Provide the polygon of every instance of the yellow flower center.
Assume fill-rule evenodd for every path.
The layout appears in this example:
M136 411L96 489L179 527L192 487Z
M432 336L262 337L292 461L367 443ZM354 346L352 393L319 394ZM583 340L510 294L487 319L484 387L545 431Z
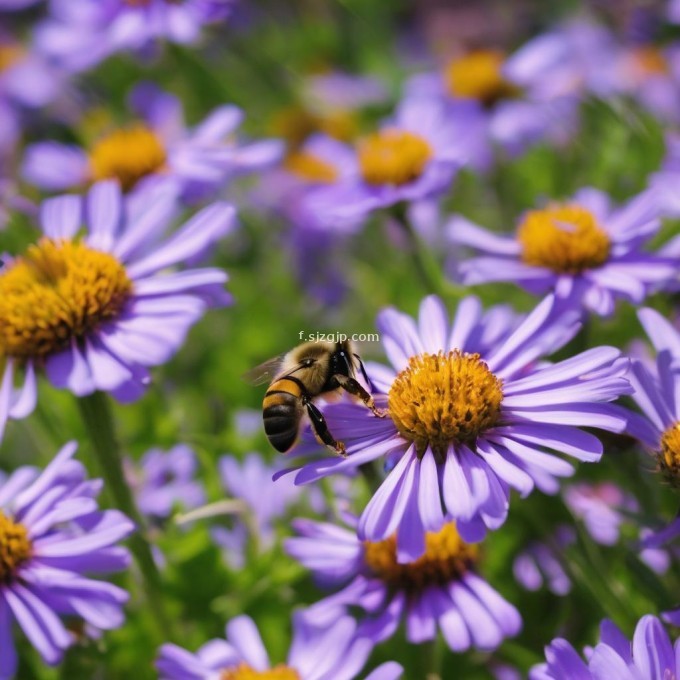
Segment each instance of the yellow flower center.
M371 135L360 144L358 151L360 170L365 181L372 185L383 185L387 184L399 186L415 180L420 177L432 155L432 150L428 142L421 137L413 133L391 128Z
M658 458L661 469L670 483L675 486L680 488L680 422L677 422L672 425L662 434L661 441L661 452Z
M516 97L519 93L519 88L505 80L502 74L502 68L504 61L504 55L500 52L492 50L477 50L457 58L451 61L445 71L445 80L447 88L451 96L477 100L486 106L490 106L502 99Z
M159 171L164 167L166 160L166 151L162 143L153 131L141 124L137 124L127 129L121 129L109 134L95 143L90 152L91 175L94 180L117 179L124 191L130 190L142 178Z
M454 523L448 523L437 533L430 532L426 534L426 549L424 554L414 562L402 564L397 562L396 545L396 537L393 536L381 542L364 542L364 559L373 574L393 588L410 592L417 593L431 585L445 585L460 578L478 559L478 546L465 543L460 537Z
M220 676L220 680L301 680L299 673L295 670L284 665L279 665L269 670L263 671L256 671L244 663L238 666L229 668L222 671Z
M530 265L548 268L558 273L576 274L588 269L601 266L609 257L611 244L608 235L599 225L591 212L577 205L556 205L543 210L536 210L528 212L518 230L517 236L522 248L522 260Z
M3 45L0 45L0 73L6 70L16 63L21 59L23 52L22 48L18 45L12 44L7 44Z
M133 288L124 268L112 255L91 249L80 241L55 241L44 238L0 273L0 354L19 358L42 357L67 347L72 339L84 336L103 322L118 317Z
M636 64L642 73L650 76L657 75L665 75L669 73L669 65L665 56L661 50L654 46L649 45L636 48L633 53L633 57Z
M473 442L478 434L494 425L499 417L502 398L502 382L488 368L478 354L468 354L456 350L446 353L431 354L426 353L410 358L408 366L397 375L390 389L388 397L389 412L402 437L415 443L417 454L422 457L428 446L442 460L451 442Z
M324 184L333 183L337 178L337 173L336 168L319 157L309 152L301 151L296 151L288 155L284 162L285 169L301 178L310 182Z
M21 524L15 522L0 511L0 584L7 584L13 580L19 567L32 556L32 545L26 527Z

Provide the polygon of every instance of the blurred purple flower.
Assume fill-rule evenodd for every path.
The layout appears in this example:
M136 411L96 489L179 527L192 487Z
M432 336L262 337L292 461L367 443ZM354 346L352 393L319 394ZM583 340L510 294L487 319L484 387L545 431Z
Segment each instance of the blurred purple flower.
M318 621L334 621L347 606L361 608L359 632L380 642L392 637L403 620L407 639L416 645L436 638L438 628L453 651L463 651L471 647L486 650L495 649L505 638L515 636L521 628L522 622L519 612L475 572L479 547L462 542L453 523L446 524L439 533L427 533L427 548L423 556L410 563L397 562L396 542L394 537L378 543L362 541L357 537L356 530L300 518L293 523L299 537L287 539L285 546L288 553L312 571L315 578L325 587L341 588L337 592L313 604L308 611Z
M618 627L608 620L603 621L600 628L600 641L588 656L587 662L583 660L568 641L557 637L545 650L547 663L534 666L529 674L530 680L614 680L663 680L680 677L680 643L676 643L674 650L668 635L658 618L647 614L641 618L636 627L631 644Z
M161 647L156 665L160 675L160 680L214 680L219 677L253 677L270 675L283 680L351 680L357 677L367 660L373 645L372 640L356 637L356 623L349 617L345 616L337 619L324 629L311 624L304 612L297 612L293 617L293 638L286 662L272 667L261 637L253 620L247 616L240 616L233 619L226 625L226 640L212 640L204 645L194 654L174 644L166 644ZM368 675L365 680L395 680L401 676L402 669L397 663L386 663Z
M597 347L555 364L541 363L541 357L559 349L579 331L578 314L547 298L521 322L506 308L497 307L484 314L476 297L461 300L452 325L441 301L432 295L421 303L418 321L394 309L384 310L377 319L382 342L393 367L368 364L378 406L389 406L388 418L376 418L366 407L350 403L329 405L323 409L331 432L347 446L348 457L324 457L306 464L294 475L297 484L305 484L385 456L387 477L364 510L358 526L361 540L382 541L396 533L399 560L411 561L423 553L425 532L438 530L452 518L465 542L477 542L488 528L497 529L506 521L511 487L526 497L536 485L544 492L557 492L557 478L572 475L573 467L555 453L564 453L585 461L597 462L602 454L602 443L593 435L577 428L585 426L620 432L626 425L625 411L607 403L631 390L624 377L629 363L614 347Z
M60 662L64 651L75 639L58 617L78 617L94 628L107 630L119 627L124 619L122 607L128 598L127 593L113 584L87 578L85 573L109 573L127 568L129 561L128 551L116 544L134 531L133 523L116 510L99 511L96 498L102 487L101 480L87 480L84 466L73 459L77 444L68 443L42 472L30 467L20 467L0 484L0 650L0 678L13 678L17 667L17 657L13 640L13 622L17 623L47 664L54 665Z
M276 538L275 522L283 517L290 506L300 500L303 491L287 478L281 487L272 484L272 476L281 468L277 465L268 465L259 454L253 452L246 455L242 461L232 456L222 456L217 464L223 487L230 497L243 500L250 518L246 520L236 519L233 527L217 526L212 528L211 533L216 544L225 549L225 556L234 569L243 567L245 549L251 530L256 534L258 545L262 550L268 550L273 546Z
M319 214L329 225L341 227L362 222L373 210L389 207L401 202L408 202L441 195L449 189L457 170L471 161L469 121L465 115L453 115L444 104L432 99L409 98L401 102L392 119L384 123L379 131L359 142L352 174L314 192L308 199L309 208Z
M644 252L641 247L659 232L661 205L656 191L645 191L620 208L613 208L607 195L595 189L588 188L578 191L571 200L524 213L514 237L501 236L483 229L461 216L453 217L447 226L450 241L483 251L484 255L466 260L460 266L460 274L463 282L468 285L499 281L512 281L538 296L552 290L563 305L583 306L602 316L612 315L616 299L624 299L639 305L651 290L669 284L677 274L680 257Z
M235 0L185 0L181 2L170 2L163 0L50 0L50 17L37 29L37 42L43 52L69 70L78 71L90 69L116 52L127 51L147 54L159 40L182 44L189 44L197 42L205 25L225 19L230 14Z
M146 82L135 87L130 96L130 105L135 117L142 121L114 131L100 139L87 151L76 146L53 142L38 142L27 147L22 169L24 179L46 190L60 190L81 186L92 180L117 179L125 191L135 189L139 184L171 179L178 183L186 199L195 200L215 191L231 178L241 173L260 170L273 164L280 158L284 146L277 140L266 140L250 144L238 142L235 133L243 118L242 110L232 105L224 105L215 109L196 127L188 129L183 119L182 106L178 98Z
M147 367L164 364L181 346L190 327L211 307L230 303L230 296L223 290L227 274L214 268L168 271L204 249L235 227L234 208L221 202L203 209L172 235L162 241L162 235L177 210L176 191L170 186L159 187L124 200L115 181L95 184L86 198L70 195L44 201L41 210L42 238L22 255L4 260L4 267L0 272L0 353L4 365L0 388L0 438L8 418L23 418L33 411L37 397L36 373L43 370L52 384L81 396L100 390L109 392L125 403L140 398L149 382ZM86 231L82 239L78 234L85 225ZM15 378L20 376L21 384L15 388Z
M634 360L629 378L634 389L633 397L643 414L630 412L627 433L639 440L655 457L660 469L672 485L680 487L680 404L677 397L680 387L680 334L661 314L650 308L638 310L638 318L657 352L656 366L652 367L646 362Z
M563 596L569 593L571 589L571 580L563 568L560 559L560 555L556 552L555 547L561 550L574 542L575 538L573 528L563 525L557 528L553 544L535 541L531 543L517 555L513 563L513 573L517 582L529 591L538 591L545 582L547 589L556 595Z
M303 98L310 110L322 112L343 111L350 111L384 103L388 97L387 88L381 80L370 76L353 74L336 71L306 77L303 87Z
M196 455L188 445L180 444L166 451L156 448L151 449L145 453L138 463L128 459L126 471L130 484L134 491L140 512L154 519L167 519L178 506L186 510L194 508L206 502L204 489L201 483L195 479L197 464Z

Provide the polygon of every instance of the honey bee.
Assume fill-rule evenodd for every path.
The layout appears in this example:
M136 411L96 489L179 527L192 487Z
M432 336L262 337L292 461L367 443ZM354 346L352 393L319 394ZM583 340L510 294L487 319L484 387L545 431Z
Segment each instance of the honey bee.
M384 417L386 412L376 407L373 397L355 378L356 371L360 370L367 384L371 384L360 358L354 351L350 340L339 342L306 342L296 347L281 357L269 360L246 375L253 383L258 384L271 380L263 401L263 420L265 432L272 446L281 453L287 453L298 440L304 414L308 416L314 434L317 440L341 456L347 456L344 443L335 439L329 430L324 416L314 403L314 399L320 396L328 397L342 390L363 403L378 417Z

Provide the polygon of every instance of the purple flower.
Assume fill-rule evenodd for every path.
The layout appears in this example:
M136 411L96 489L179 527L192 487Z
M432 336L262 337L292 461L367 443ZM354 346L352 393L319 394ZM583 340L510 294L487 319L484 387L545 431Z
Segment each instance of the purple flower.
M564 680L568 679L589 680L662 680L680 677L680 642L676 642L674 648L659 619L651 615L646 615L641 618L636 627L632 643L628 640L618 627L609 620L604 620L600 627L600 641L589 655L587 661L583 660L568 641L557 637L545 650L547 663L536 666L531 670L529 676L530 680Z
M175 43L186 44L195 43L199 38L204 25L225 19L229 14L234 4L233 0L186 0L179 2L160 0L129 1L125 0L53 0L50 4L50 17L37 31L38 44L48 56L70 70L79 71L91 68L116 52L124 51L147 52L154 47L156 42L164 40Z
M98 390L110 392L121 401L131 401L141 396L149 382L147 367L164 364L181 346L189 329L209 307L230 302L223 288L227 274L216 268L168 271L208 247L233 228L235 217L232 206L219 202L200 211L175 233L163 240L162 234L177 209L176 193L171 186L158 187L124 201L116 182L96 183L85 199L71 194L43 202L40 219L43 237L22 255L5 259L0 274L0 355L4 364L0 387L0 437L9 418L25 418L34 408L37 396L36 374L43 371L54 386L66 389L81 397ZM15 387L17 377L22 383Z
M513 237L500 236L485 230L460 216L452 218L447 228L452 242L469 246L483 252L483 256L467 260L460 265L460 274L464 283L470 285L498 281L512 281L538 296L552 290L564 304L581 305L603 316L613 313L616 298L640 304L651 289L668 284L677 276L679 258L643 252L642 248L660 229L660 204L656 192L650 191L640 194L621 208L613 208L607 195L594 189L582 189L565 203L551 204L541 209L531 210L524 214Z
M517 582L529 591L537 591L543 586L544 582L549 590L556 595L563 596L569 593L571 589L571 580L563 568L557 548L561 549L575 542L575 536L573 528L563 525L557 528L552 545L536 541L531 543L517 555L513 563L513 573Z
M205 644L195 654L173 644L166 644L161 647L156 666L160 673L160 680L214 680L219 677L233 678L266 676L270 675L283 680L351 680L357 677L364 665L373 646L371 640L356 637L356 623L348 616L341 617L325 628L317 627L306 617L304 611L293 614L293 638L286 662L272 667L268 655L255 624L249 616L240 616L231 620L226 627L226 640L213 640ZM397 663L385 663L368 676L365 680L395 680L401 676L402 669Z
M468 121L468 128L464 133L475 147L488 155L491 144L499 145L511 154L521 153L528 145L546 138L560 144L571 138L575 123L578 100L566 77L575 69L573 65L568 74L561 70L571 63L556 55L569 51L566 42L545 37L529 44L508 58L497 50L475 50L452 59L441 72L421 74L411 79L407 85L407 95L420 98L435 98L446 103L452 115L465 116ZM490 157L483 163L472 164L482 170L489 166Z
M101 480L87 480L84 466L73 459L77 444L69 442L41 473L35 468L22 467L13 472L0 486L0 650L0 678L9 679L16 673L17 658L12 635L13 622L17 623L45 661L51 665L59 663L65 650L74 639L61 621L60 616L78 617L97 629L114 629L123 623L122 605L129 599L127 593L112 584L87 578L86 573L107 573L127 568L129 561L128 552L115 544L135 530L132 522L116 510L99 511L96 498L102 487Z
M191 509L205 503L205 492L200 482L194 479L197 466L196 454L188 445L179 444L167 451L157 448L149 449L137 464L130 460L125 461L129 464L126 471L136 496L138 508L145 515L155 519L167 519L178 505L185 509Z
M376 403L389 409L388 417L378 419L367 408L351 403L328 405L324 410L332 434L347 446L348 457L326 457L308 463L295 474L296 483L302 484L384 457L387 476L361 516L358 529L361 540L382 541L396 533L399 560L413 560L423 553L426 531L437 532L451 518L466 542L480 541L487 528L498 529L506 519L511 488L526 496L536 487L551 494L558 490L557 478L572 475L573 467L555 453L563 453L585 461L598 461L603 451L599 439L577 427L593 427L620 432L626 425L625 411L607 403L631 390L624 377L629 364L614 347L598 347L551 365L539 360L565 344L578 331L577 313L566 310L550 296L521 322L503 306L483 312L477 298L462 299L452 325L441 301L432 295L421 303L418 322L394 309L386 309L377 318L382 342L393 367L369 364L368 371L376 390Z
M379 642L393 636L401 621L405 622L407 639L415 645L434 639L440 629L449 647L455 651L463 651L471 647L487 650L494 649L506 638L518 634L522 624L519 612L477 574L475 568L479 558L479 547L464 542L459 536L454 523L445 524L438 533L427 533L425 554L413 562L398 562L395 536L379 542L361 541L355 531L331 524L299 519L293 523L300 537L287 539L286 551L311 570L321 585L341 588L337 592L311 606L308 612L319 620L335 620L342 608L350 606L363 609L359 630Z
M244 556L250 530L256 532L258 546L264 550L268 550L273 546L276 538L275 522L281 518L291 506L301 499L302 490L289 479L284 479L281 487L276 486L269 494L262 491L271 487L273 475L281 468L277 465L268 465L258 453L249 453L241 462L233 456L222 456L217 464L223 487L230 497L243 500L245 504L245 510L249 515L249 521L237 520L232 527L221 526L213 527L211 532L215 542L227 551L226 556L230 564L235 568L242 568L244 564Z
M680 333L662 316L654 310L645 308L638 311L638 317L657 352L656 366L652 369L647 362L633 360L630 381L634 388L633 398L641 410L642 414L630 413L627 430L629 434L639 440L655 457L661 471L672 485L680 487L680 405L677 398L680 381Z
M386 122L380 130L359 142L356 151L355 169L353 174L316 192L309 200L309 208L320 214L329 225L338 226L352 224L362 220L373 210L389 207L401 202L408 202L441 195L448 189L458 169L469 161L470 155L467 116L453 115L444 104L433 99L409 98L400 103L392 120Z
M194 200L214 191L235 175L267 167L278 160L282 152L282 144L276 140L267 140L250 144L240 144L234 136L243 118L242 110L232 105L224 105L214 109L197 127L189 128L184 123L181 104L178 98L160 90L152 84L142 84L135 88L130 97L130 105L137 122L113 131L98 140L87 150L71 145L54 142L40 142L27 147L22 169L23 176L28 181L46 190L60 190L81 186L92 180L117 179L125 192L152 181L173 180L181 187L185 199Z

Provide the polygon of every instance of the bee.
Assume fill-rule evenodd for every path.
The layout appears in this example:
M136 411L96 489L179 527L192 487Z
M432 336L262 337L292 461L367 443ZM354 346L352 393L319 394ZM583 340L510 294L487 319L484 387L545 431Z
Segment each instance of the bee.
M371 384L359 355L355 353L349 340L339 342L306 342L294 348L282 356L266 362L249 373L247 377L257 385L271 380L263 401L263 420L265 432L272 446L281 453L287 453L298 441L304 414L308 416L314 435L319 442L341 456L347 456L344 443L336 440L330 432L323 414L313 402L319 396L328 397L342 390L363 403L378 417L384 417L386 412L376 407L373 397L354 377L359 369L367 384Z

